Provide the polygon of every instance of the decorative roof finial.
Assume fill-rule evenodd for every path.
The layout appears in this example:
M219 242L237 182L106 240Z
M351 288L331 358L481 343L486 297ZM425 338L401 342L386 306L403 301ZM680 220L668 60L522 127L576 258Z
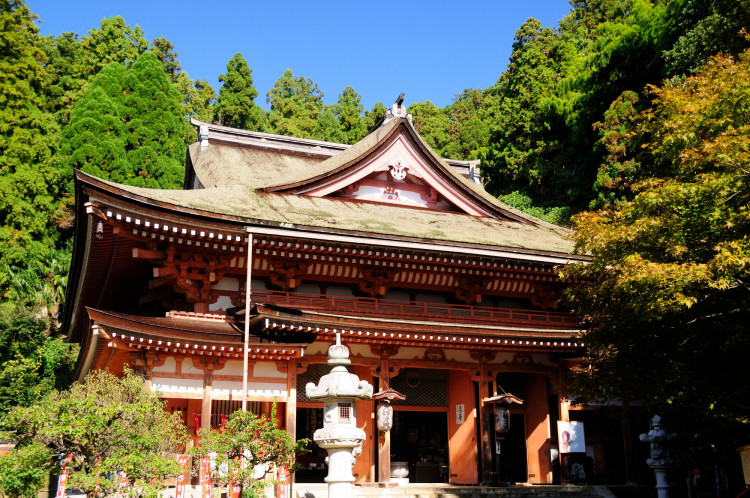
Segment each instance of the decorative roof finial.
M403 104L405 98L405 94L401 93L396 100L390 109L386 113L382 125L384 125L390 121L394 118L406 118L411 124L412 120L412 115L407 113L406 107Z

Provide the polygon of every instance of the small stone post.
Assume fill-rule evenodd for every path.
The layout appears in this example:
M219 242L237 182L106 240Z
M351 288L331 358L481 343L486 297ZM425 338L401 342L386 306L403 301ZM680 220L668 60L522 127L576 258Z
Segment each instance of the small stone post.
M651 457L645 462L655 473L657 494L658 498L669 498L669 486L667 480L667 469L673 463L673 459L669 457L666 443L673 436L666 433L662 428L660 416L656 415L651 419L651 430L646 434L641 434L640 437L641 442L650 443Z
M357 399L371 399L373 394L373 386L366 381L360 381L356 375L349 373L345 365L351 364L348 347L341 344L340 334L337 334L336 343L328 348L328 364L333 366L330 373L322 376L317 386L311 382L306 385L306 394L309 399L324 402L324 427L315 431L313 438L319 447L327 450L328 475L325 479L328 484L328 497L347 498L352 496L352 485L354 478L352 471L356 458L361 452L361 446L366 437L364 431L356 426L356 416L355 407Z

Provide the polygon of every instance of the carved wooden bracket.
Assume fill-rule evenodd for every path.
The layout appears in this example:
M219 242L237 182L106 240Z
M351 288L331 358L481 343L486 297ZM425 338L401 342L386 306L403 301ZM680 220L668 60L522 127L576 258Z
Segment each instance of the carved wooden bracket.
M531 293L530 300L531 304L542 309L557 309L558 305L558 300L560 299L562 292L562 288L558 285L550 283L540 283L535 285Z
M151 379L153 368L164 365L166 358L158 355L157 353L137 351L129 353L131 359L130 364L136 372L141 373L145 376L146 379Z
M446 357L444 351L440 348L431 347L426 349L422 360L436 362L442 361L446 361Z
M195 312L204 312L208 310L208 305L213 301L211 295L211 286L222 279L226 270L229 266L229 257L214 257L198 252L186 251L178 252L174 244L169 244L163 251L155 247L147 248L133 248L133 257L137 259L147 259L152 261L157 265L153 270L154 279L149 282L149 289L154 289L169 284L176 292L184 295L187 302L195 305Z
M484 290L487 288L488 280L474 277L460 277L457 285L453 292L455 298L469 305L481 303Z
M210 357L197 357L193 356L193 364L194 368L203 370L205 374L212 375L215 371L220 370L224 368L226 362L226 358Z
M372 297L379 297L385 295L388 290L388 288L392 283L396 273L395 271L382 269L365 268L361 270L362 276L358 284L361 291L368 294Z
M497 352L488 350L474 350L470 352L470 356L473 360L486 363L494 360L496 356Z
M399 346L388 344L373 344L369 346L372 354L381 358L389 358L396 355L399 350Z
M270 280L272 284L283 289L285 292L295 288L302 282L303 276L307 274L308 263L293 262L275 261L271 263L273 268L270 274Z

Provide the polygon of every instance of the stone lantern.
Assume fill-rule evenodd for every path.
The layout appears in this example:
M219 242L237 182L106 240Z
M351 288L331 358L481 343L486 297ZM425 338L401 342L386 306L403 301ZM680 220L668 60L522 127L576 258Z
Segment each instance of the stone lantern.
M324 427L315 431L313 438L320 448L327 450L328 475L325 480L328 484L328 496L345 498L351 496L354 479L352 471L356 458L361 452L361 446L366 437L364 431L356 426L356 400L372 399L373 387L367 381L361 380L354 374L349 373L345 365L351 364L348 347L341 344L340 335L337 334L336 343L328 348L328 364L334 366L329 373L321 377L317 386L313 382L306 384L306 395L310 400L324 402Z
M669 455L667 447L667 443L674 435L668 434L662 427L660 415L655 415L651 420L651 429L648 433L639 435L641 442L650 444L650 457L646 462L649 467L653 470L655 474L657 494L658 498L669 498L669 485L667 481L667 471L673 462L673 460Z

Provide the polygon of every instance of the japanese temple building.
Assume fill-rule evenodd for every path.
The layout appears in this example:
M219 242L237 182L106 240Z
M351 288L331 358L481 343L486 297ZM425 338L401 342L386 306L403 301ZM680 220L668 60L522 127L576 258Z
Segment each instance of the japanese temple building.
M199 136L187 153L184 190L158 190L125 186L76 172L76 234L64 325L69 340L82 345L76 373L79 380L95 368L121 373L126 364L137 371L167 400L167 409L181 411L188 429L220 425L222 417L241 407L243 397L244 331L249 329L247 391L248 409L267 414L276 402L282 427L302 439L322 426L322 403L307 400L304 387L329 371L326 353L338 334L351 351L349 370L374 386L376 392L392 389L406 396L393 404L390 459L409 463L411 481L476 484L490 480L553 483L557 443L556 420L587 420L586 451L593 461L593 473L615 480L611 469L623 463L623 428L613 437L609 426L581 407L572 406L563 394L567 374L585 353L577 318L557 306L567 282L558 279L556 267L587 259L575 253L565 230L511 208L484 191L479 179L478 162L441 159L416 132L403 106L395 104L379 127L353 146L241 130L193 121ZM356 401L357 423L367 436L353 471L358 483L377 481L383 471L379 456L374 400ZM509 405L509 430L502 437L496 431L492 400L507 391L524 402ZM322 480L325 453L316 449L302 459L296 480Z

